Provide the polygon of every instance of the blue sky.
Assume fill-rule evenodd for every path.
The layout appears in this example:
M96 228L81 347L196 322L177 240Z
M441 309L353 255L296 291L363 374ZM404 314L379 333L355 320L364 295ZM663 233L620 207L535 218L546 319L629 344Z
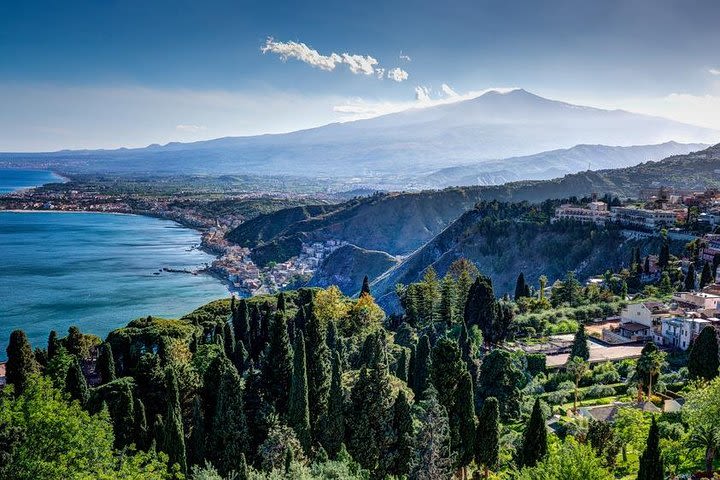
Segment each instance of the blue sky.
M417 104L417 89L424 104L493 87L520 87L551 98L611 108L623 108L720 128L720 1L613 0L599 1L364 1L360 2L252 1L65 1L0 2L0 150L23 151L128 146L290 130L396 110ZM303 43L326 68L298 53L299 46L287 42ZM398 67L408 78L398 82L388 77L388 72ZM344 53L362 60L359 64L341 60ZM261 53L271 37L271 50ZM293 51L284 62L279 54ZM377 61L368 68L368 56Z

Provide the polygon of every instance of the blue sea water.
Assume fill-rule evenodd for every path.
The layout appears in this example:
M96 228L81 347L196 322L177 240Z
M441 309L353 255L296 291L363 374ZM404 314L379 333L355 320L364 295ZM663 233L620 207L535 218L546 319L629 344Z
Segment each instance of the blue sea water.
M64 179L50 171L42 170L0 169L0 194L7 193L15 191L34 187L50 183L55 183L64 181Z
M124 325L132 319L148 315L177 317L209 301L229 295L222 282L208 275L195 275L184 273L157 272L164 267L175 269L196 269L213 260L212 256L195 248L201 240L198 232L183 227L175 222L139 216L92 213L30 212L0 212L0 358L5 358L5 349L11 330L24 329L33 346L45 346L49 331L53 329L64 335L70 325L77 325L84 332L105 336L110 330ZM0 170L0 184L5 176Z

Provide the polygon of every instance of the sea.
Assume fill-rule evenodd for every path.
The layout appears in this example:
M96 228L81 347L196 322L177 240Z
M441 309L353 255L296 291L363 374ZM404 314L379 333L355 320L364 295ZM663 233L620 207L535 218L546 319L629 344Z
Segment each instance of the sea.
M82 212L72 213L46 211L32 212L0 212L0 359L6 359L5 349L11 332L16 329L25 330L33 347L45 347L49 331L56 330L62 337L71 325L76 325L84 332L98 335L103 338L113 329L123 326L133 319L149 315L176 318L212 300L230 296L223 281L209 275L164 271L163 269L195 271L214 261L214 257L199 249L200 233L171 221L141 216ZM0 193L61 180L50 172L0 169Z

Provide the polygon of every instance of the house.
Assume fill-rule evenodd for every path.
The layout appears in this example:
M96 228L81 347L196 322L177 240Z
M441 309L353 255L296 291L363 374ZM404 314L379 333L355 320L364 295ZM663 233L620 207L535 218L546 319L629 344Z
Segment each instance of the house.
M672 210L653 210L631 207L615 207L612 211L611 216L612 220L626 227L655 230L662 227L674 225L678 214Z
M619 334L623 337L634 341L638 341L652 339L655 328L661 325L662 319L670 315L670 310L664 303L658 302L644 302L638 303L630 304L623 308L620 315Z
M589 203L587 207L576 206L571 204L564 204L556 208L554 220L559 220L566 219L579 221L585 223L603 224L610 219L610 213L605 202L599 201L594 201Z
M692 317L686 317L682 318L670 318L662 320L662 331L663 345L683 350L687 350L705 326L710 325L710 321L705 319Z
M695 309L708 310L718 310L720 306L720 295L701 291L703 292L677 292L673 294L673 301L677 302L680 305Z

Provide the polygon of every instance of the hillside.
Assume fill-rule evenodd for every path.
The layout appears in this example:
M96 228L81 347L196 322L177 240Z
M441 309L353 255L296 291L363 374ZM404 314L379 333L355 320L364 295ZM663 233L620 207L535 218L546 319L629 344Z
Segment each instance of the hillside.
M337 285L344 294L352 296L359 292L365 275L371 278L375 278L397 264L398 260L384 252L363 249L352 245L346 245L336 250L325 259L307 285L326 288L332 285Z
M392 255L407 255L429 241L481 200L497 200L507 202L529 201L538 202L553 198L581 197L596 192L601 195L607 193L625 198L637 196L641 188L653 185L662 185L686 188L720 187L720 144L698 152L670 157L659 162L648 162L629 168L581 172L553 180L516 182L497 186L460 187L411 193L380 194L343 203L312 217L303 217L298 220L286 210L258 217L254 223L241 224L227 236L231 241L242 240L244 245L255 245L254 259L263 265L271 260L283 261L299 253L303 241L345 240L361 248L384 251ZM263 235L265 231L277 232L273 238ZM260 230L257 225L270 225Z
M174 143L131 149L67 151L36 154L0 154L0 165L19 165L52 168L69 173L221 174L294 175L318 178L345 178L367 184L386 183L395 177L397 186L409 178L426 175L443 168L567 148L580 144L596 144L625 146L662 143L673 140L683 142L714 141L720 136L718 132L665 119L618 110L608 110L574 105L541 97L521 89L507 91L491 91L472 99L424 108L415 108L370 119L334 124L283 134L222 138L191 143ZM505 169L513 170L513 159L504 162Z

